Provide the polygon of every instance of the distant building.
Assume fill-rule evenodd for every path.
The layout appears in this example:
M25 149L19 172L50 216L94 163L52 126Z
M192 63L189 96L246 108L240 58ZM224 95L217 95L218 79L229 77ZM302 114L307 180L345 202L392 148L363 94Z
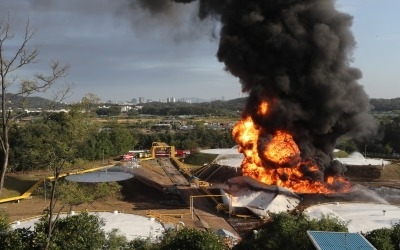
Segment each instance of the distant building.
M173 97L168 97L167 99L167 103L175 103L176 101L177 100Z
M193 100L185 98L182 98L178 100L180 101L178 102L189 103L189 104L193 102L191 101Z
M131 108L132 110L132 107L127 105L121 107L121 112L128 112Z
M139 97L139 103L145 103L145 97Z

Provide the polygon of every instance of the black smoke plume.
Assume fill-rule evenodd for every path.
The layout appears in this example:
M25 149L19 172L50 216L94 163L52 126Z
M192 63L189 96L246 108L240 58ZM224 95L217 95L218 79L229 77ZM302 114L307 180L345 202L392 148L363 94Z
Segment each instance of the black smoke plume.
M289 131L300 148L303 159L312 159L317 162L323 173L340 174L343 170L332 159L332 153L337 139L341 136L347 134L360 138L373 135L378 127L369 113L369 98L358 81L362 75L361 71L350 66L352 55L356 42L350 30L352 23L352 17L335 9L334 0L198 0L198 18L215 17L221 24L217 57L219 61L224 63L227 71L240 79L243 91L249 93L248 101L242 116L251 116L256 123L265 130L266 137L278 129ZM171 7L171 3L182 4L193 2L189 0L136 0L142 8L153 11L162 11ZM269 102L269 113L265 116L258 115L256 110L261 101Z

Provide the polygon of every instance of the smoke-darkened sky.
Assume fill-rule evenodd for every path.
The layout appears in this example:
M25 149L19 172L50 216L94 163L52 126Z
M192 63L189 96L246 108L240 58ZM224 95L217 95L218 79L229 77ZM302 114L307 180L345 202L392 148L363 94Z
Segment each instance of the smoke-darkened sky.
M33 42L40 50L39 58L40 62L20 72L20 75L29 77L32 72L46 72L47 63L53 59L70 64L71 68L67 81L73 82L75 86L70 101L77 101L86 93L91 92L96 94L103 100L127 101L140 96L153 100L171 97L198 97L206 100L223 98L230 99L239 97L241 88L239 81L224 70L224 65L218 62L216 55L218 49L219 31L220 25L216 22L208 19L200 23L192 14L196 13L196 3L172 7L169 13L152 20L147 13L130 13L129 1L119 0L47 0L27 1L2 0L0 4L0 17L4 18L9 14L16 37L20 37L24 25L29 18L30 23L37 31ZM369 96L375 98L392 98L400 96L396 91L400 72L397 68L400 63L400 51L399 47L400 35L397 25L400 21L400 16L396 13L400 6L400 2L393 0L378 1L374 0L341 0L336 2L337 9L354 16L352 29L357 44L353 56L353 65L362 71L363 76L359 81ZM8 52L14 45L10 43L6 48Z

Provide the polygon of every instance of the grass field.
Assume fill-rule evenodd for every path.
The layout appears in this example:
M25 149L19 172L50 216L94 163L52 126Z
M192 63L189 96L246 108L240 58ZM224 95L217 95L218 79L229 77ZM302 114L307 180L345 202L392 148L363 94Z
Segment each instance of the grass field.
M0 199L3 198L18 196L22 195L25 192L32 186L37 182L37 180L28 178L26 175L21 174L21 175L10 175L5 178L5 181L4 188L0 196Z

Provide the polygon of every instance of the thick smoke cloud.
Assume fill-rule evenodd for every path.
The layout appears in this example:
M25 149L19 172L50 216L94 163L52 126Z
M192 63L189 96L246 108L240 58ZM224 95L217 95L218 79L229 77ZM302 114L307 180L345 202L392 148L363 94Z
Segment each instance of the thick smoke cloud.
M362 77L361 71L350 66L352 53L356 43L351 31L352 17L335 9L333 0L198 0L198 18L203 19L210 17L217 17L221 24L219 47L217 54L218 60L226 65L226 70L240 79L243 91L249 93L248 103L243 113L244 117L250 115L257 124L264 128L267 134L278 129L285 129L292 134L302 153L302 158L315 160L323 170L340 173L337 163L332 164L332 153L337 139L346 133L361 138L375 134L377 125L369 114L369 98L357 81ZM136 0L140 7L155 12L166 11L171 7L171 3L179 4L193 2L180 0ZM256 109L261 101L269 102L269 114L265 116L257 115Z
M125 0L116 14L119 17L125 17L129 19L137 36L152 36L156 39L161 39L167 43L171 41L175 43L186 42L194 42L207 35L212 41L216 39L218 31L218 22L216 22L217 15L213 15L207 6L200 7L200 2L188 0L179 0L175 1L169 0ZM200 8L205 9L202 15L199 10Z
M331 155L337 138L347 133L361 137L371 135L377 127L371 116L367 115L369 108L369 98L357 81L362 75L358 69L350 67L351 53L356 43L350 29L352 17L336 10L333 1L325 0L299 0L283 1L247 1L244 7L242 1L233 1L222 16L222 26L219 50L217 54L220 61L225 63L227 69L240 79L244 90L251 94L244 115L251 115L256 122L268 131L273 131L283 128L290 132L301 150L303 158L311 158L317 161L320 167L333 171L338 168L331 162ZM261 100L267 100L271 107L270 115L264 117L258 117L255 109Z

